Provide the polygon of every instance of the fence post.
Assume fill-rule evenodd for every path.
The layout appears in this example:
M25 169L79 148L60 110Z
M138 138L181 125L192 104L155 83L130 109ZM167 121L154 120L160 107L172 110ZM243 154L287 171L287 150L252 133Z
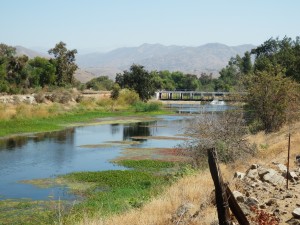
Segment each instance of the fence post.
M226 188L222 179L222 178L219 167L217 163L217 154L214 148L206 150L208 151L208 161L211 174L214 183L215 189L216 204L217 206L219 224L222 225L230 225L231 223L229 208L227 195L226 192Z

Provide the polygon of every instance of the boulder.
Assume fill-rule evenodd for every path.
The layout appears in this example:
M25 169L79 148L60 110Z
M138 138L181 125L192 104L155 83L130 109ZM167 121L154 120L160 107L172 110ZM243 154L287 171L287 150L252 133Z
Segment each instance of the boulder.
M300 208L295 208L292 213L292 214L294 217L295 218L299 219L300 217Z
M286 173L287 171L287 167L285 165L281 164L277 164L277 166L280 172Z
M257 169L252 169L248 170L248 171L246 175L248 178L254 179L258 178L258 173Z
M258 171L259 175L260 176L262 181L271 183L271 184L275 185L275 186L284 184L285 182L285 178L276 172L275 170L271 169L263 169L265 170Z

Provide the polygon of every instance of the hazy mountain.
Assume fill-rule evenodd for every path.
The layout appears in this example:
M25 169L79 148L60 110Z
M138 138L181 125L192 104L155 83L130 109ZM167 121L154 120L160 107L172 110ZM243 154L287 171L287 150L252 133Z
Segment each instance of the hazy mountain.
M144 44L138 47L132 47L120 48L104 53L94 52L96 53L82 54L76 55L76 62L80 68L80 69L76 71L75 77L82 82L86 82L91 79L102 75L106 75L113 79L116 74L129 69L133 63L143 65L148 70L159 70L180 71L187 73L200 75L202 72L213 73L216 77L221 69L226 66L230 58L236 56L238 53L241 57L246 51L249 51L256 46L250 44L237 46L229 46L217 43L211 43L202 46L194 47L178 46L174 45L170 46L166 46L159 44ZM17 51L17 55L26 55L30 58L33 58L37 56L48 58L51 56L20 46L15 46Z
M26 48L22 46L15 46L16 50L16 54L19 56L24 55L26 55L31 59L35 57L39 57L50 58L50 55L43 54L43 53ZM89 71L85 71L85 70L78 68L80 69L77 69L74 75L77 80L84 83L98 76L95 75L95 74Z
M26 48L22 46L14 46L16 49L16 54L19 56L23 55L27 55L30 59L38 56L41 57L49 58L49 55L44 54L37 51L32 50L28 48Z
M79 54L77 57L77 64L83 69L89 71L98 76L103 75L107 75L113 78L117 72L121 72L124 70L128 70L133 63L143 65L148 70L158 70L181 71L186 73L199 74L203 72L212 73L217 77L219 70L226 66L230 58L235 56L238 54L242 56L246 51L249 51L256 46L250 44L237 46L229 46L217 43L211 43L197 47L175 46L176 45L166 46L159 44L144 44L138 47L119 48L115 50L105 53L101 53Z

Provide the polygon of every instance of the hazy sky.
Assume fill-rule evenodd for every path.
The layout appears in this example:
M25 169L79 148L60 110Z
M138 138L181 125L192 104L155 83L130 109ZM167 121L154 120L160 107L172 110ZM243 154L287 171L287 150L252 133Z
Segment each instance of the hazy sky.
M25 47L39 47L50 48L60 41L66 42L68 48L104 50L120 47L138 46L144 43L158 43L169 45L199 46L208 43L217 42L229 45L251 44L259 45L271 37L283 38L285 35L294 38L300 35L300 0L295 0L0 0L0 42L12 45L21 45Z

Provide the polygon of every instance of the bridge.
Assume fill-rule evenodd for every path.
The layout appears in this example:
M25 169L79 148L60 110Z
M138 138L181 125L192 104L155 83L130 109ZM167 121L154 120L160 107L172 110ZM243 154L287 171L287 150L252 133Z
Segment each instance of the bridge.
M156 94L156 98L159 100L163 100L184 101L210 101L214 100L229 101L242 101L243 96L245 96L246 92L211 92L191 91L180 91L176 90L178 91L157 91Z

